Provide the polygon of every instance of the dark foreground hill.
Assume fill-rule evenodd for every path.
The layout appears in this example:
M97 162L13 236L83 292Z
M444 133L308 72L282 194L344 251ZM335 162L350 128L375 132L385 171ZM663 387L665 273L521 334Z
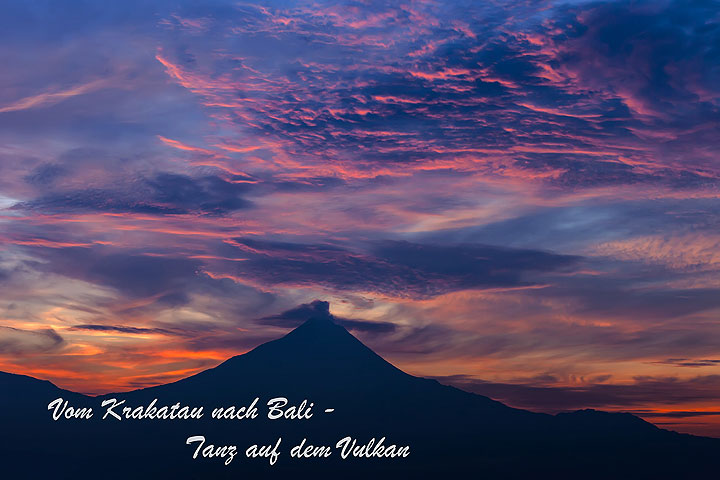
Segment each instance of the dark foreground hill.
M720 469L720 441L662 430L632 415L585 411L553 416L511 408L490 399L406 374L385 361L340 326L327 319L311 319L284 337L262 345L247 354L233 357L219 366L170 384L125 393L93 398L62 390L48 382L18 375L0 374L0 455L2 478L377 478L575 478L713 478ZM144 415L155 398L155 408L174 405L205 408L202 419L175 420L102 418L105 412L100 403L111 398L126 402L112 410L122 417L122 407L142 407ZM407 445L410 455L391 458L342 458L336 442L349 436L362 446L374 438L376 445L383 436L386 454L394 443L397 452ZM287 397L288 406L313 403L311 419L267 419L269 399ZM74 407L93 407L93 418L52 420L48 404L60 396ZM236 454L226 466L229 456L209 458L192 458L201 440L185 444L189 437L205 437L204 446L237 446ZM257 419L211 419L214 407L250 406L256 398ZM328 446L328 458L291 458L291 448L305 440L305 445ZM270 466L270 458L246 458L245 450L253 444L274 446L281 437L276 464Z

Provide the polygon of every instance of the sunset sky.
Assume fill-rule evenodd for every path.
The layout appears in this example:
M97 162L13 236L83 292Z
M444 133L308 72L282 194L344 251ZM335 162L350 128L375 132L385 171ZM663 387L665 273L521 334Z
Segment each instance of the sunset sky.
M720 5L715 1L584 2L302 1L107 2L5 1L0 26L0 370L51 380L61 387L92 394L146 387L188 376L281 335L310 315L326 308L357 337L400 368L531 410L554 412L584 408L632 411L661 426L720 437Z

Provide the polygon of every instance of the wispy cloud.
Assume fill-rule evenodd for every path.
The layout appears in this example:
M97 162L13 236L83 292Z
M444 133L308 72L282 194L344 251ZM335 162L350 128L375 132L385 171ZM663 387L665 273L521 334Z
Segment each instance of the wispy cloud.
M104 80L97 80L66 89L52 90L23 98L4 106L0 106L0 113L10 112L47 107L57 104L69 98L81 95L102 88L105 82Z

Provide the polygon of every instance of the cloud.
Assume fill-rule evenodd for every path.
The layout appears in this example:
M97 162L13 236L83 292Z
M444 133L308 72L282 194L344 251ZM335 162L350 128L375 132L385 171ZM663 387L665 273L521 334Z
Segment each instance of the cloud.
M534 283L524 279L524 274L531 272L548 272L572 268L580 261L579 257L560 255L542 251L513 249L480 245L440 245L418 244L401 241L387 241L375 242L365 251L354 251L328 244L308 244L276 242L240 237L233 245L247 257L239 266L239 273L251 276L272 284L319 284L340 290L359 290L400 297L425 298L462 289L529 286Z
M586 3L551 6L541 14L532 5L464 5L462 14L452 5L382 6L368 3L361 9L339 9L333 5L260 8L248 5L235 9L200 8L167 18L169 44L182 43L184 48L166 49L158 57L172 81L199 96L215 118L241 123L251 136L272 140L274 154L298 157L312 173L333 171L344 180L388 174L396 177L424 169L483 170L490 175L528 179L541 177L559 189L589 188L605 185L659 184L671 188L718 188L718 176L703 145L711 141L717 114L716 52L706 46L714 44L716 29L702 27L711 14L706 4L688 6L681 2ZM242 60L208 59L227 39L226 30L246 40L233 45ZM204 30L215 32L200 39L181 22L182 18L201 18ZM698 168L676 157L685 149L708 168ZM661 153L672 149L674 162L666 162ZM300 41L316 48L291 48ZM230 84L244 86L240 95Z
M654 363L662 365L669 365L681 367L690 367L694 368L699 367L707 367L720 365L720 359L698 359L676 358L670 358L662 361L654 362Z
M68 173L66 168L62 165L51 163L44 163L35 168L30 174L25 177L26 182L39 187L46 187L55 183L57 179Z
M663 270L649 270L642 275L637 273L631 268L625 266L625 272L615 272L604 275L589 275L563 279L540 292L530 292L531 295L543 295L568 300L571 308L580 316L591 315L596 318L614 318L665 319L678 318L696 313L709 311L720 307L720 289L715 286L708 287L696 286L692 288L682 288L658 284L641 288L637 284L641 279L650 282L662 279L666 281L673 279L672 275L668 276Z
M64 346L65 340L51 328L34 330L27 330L4 326L0 326L0 354L7 355L24 355L36 353L43 353L55 351Z
M147 334L176 335L181 335L183 334L175 330L160 328L147 328L143 327L121 326L94 324L81 324L79 325L75 325L70 329L75 330L82 330L106 332L111 332L126 334L136 334L140 335Z
M116 289L124 295L137 298L156 297L160 301L166 300L170 306L188 302L186 295L190 280L196 276L201 263L196 260L186 258L145 255L141 253L119 252L100 247L77 247L57 248L33 247L33 253L48 262L38 267L60 275Z
M599 383L574 387L537 384L518 384L489 382L460 376L436 377L441 383L448 383L479 394L484 395L520 408L526 408L538 411L554 412L587 408L601 408L615 410L619 408L630 410L651 406L664 406L679 405L716 398L717 390L720 385L720 375L707 375L686 379L679 379L675 377L637 377L634 382L627 384Z
M720 54L710 46L720 41L720 34L716 28L707 28L708 19L716 18L714 6L710 3L697 2L691 5L680 1L669 2L595 3L567 7L567 13L559 15L556 22L551 22L549 29L567 22L555 38L561 53L557 59L564 69L571 70L586 88L601 88L614 94L636 115L665 118L673 122L687 121L690 116L712 118L718 87L718 71L714 67L720 58ZM589 64L582 59L593 59Z
M714 236L713 227L720 219L714 208L715 201L701 198L676 199L637 199L613 198L600 201L583 201L567 205L536 207L529 213L520 213L488 223L438 231L423 232L420 238L427 242L465 242L474 241L489 244L501 244L516 247L532 245L538 248L555 249L559 251L584 251L591 245L591 254L605 254L628 260L637 260L656 249L655 257L668 256L671 249L685 242L692 247L688 253L681 252L677 247L673 256L693 255L695 261L712 263L712 257L704 251L711 249ZM656 239L652 249L646 239ZM672 233L694 231L696 235ZM645 255L639 250L647 243ZM622 248L611 249L616 243ZM666 232L663 237L657 232Z
M19 203L13 206L14 209L40 211L56 213L67 212L74 212L78 213L87 212L134 213L141 214L180 214L187 213L186 209L151 203L144 200L139 200L134 198L126 192L118 190L100 189L84 189L56 193L45 195L33 200Z
M349 330L354 330L358 332L384 334L394 332L396 328L395 324L389 322L375 321L370 321L355 319L349 319L335 316L330 313L330 304L326 301L315 300L307 304L302 304L296 307L278 314L264 317L257 320L257 323L265 325L277 326L287 328L295 328L310 319L327 319L345 327Z
M650 418L660 417L667 418L676 418L680 419L689 418L709 416L716 416L720 415L720 411L708 411L705 410L701 411L678 411L660 412L638 411L632 412L643 417Z
M329 313L329 302L325 301L315 300L307 304L302 304L296 307L278 314L261 318L258 322L271 325L287 327L294 327L299 325L310 319L324 319L331 320L335 317Z
M10 112L35 108L39 108L56 104L68 98L87 93L101 87L103 83L102 81L96 81L76 86L68 89L57 91L46 92L20 99L6 106L0 106L0 114Z
M147 181L153 190L152 195L153 200L162 205L170 205L185 212L195 211L208 214L222 215L237 210L248 208L252 203L239 196L247 192L247 184L232 183L217 176L206 176L198 178L192 178L187 176L167 173L162 173Z
M233 183L217 176L209 175L195 178L184 175L162 172L151 177L128 185L121 189L114 187L92 188L76 190L58 190L29 201L18 203L13 208L17 209L50 212L100 212L154 214L182 214L225 215L234 211L251 207L252 203L241 196L248 192L247 184ZM48 183L52 177L46 170L40 170L29 178L35 183L41 182Z
M680 270L703 270L716 271L720 268L720 237L707 232L699 234L671 235L659 235L637 236L600 244L597 248L598 253L626 260L644 261L648 263L665 265L669 268Z

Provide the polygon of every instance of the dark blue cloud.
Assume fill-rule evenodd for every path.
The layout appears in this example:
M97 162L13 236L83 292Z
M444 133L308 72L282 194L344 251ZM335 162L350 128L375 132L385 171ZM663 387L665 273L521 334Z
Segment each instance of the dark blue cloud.
M143 199L135 199L125 191L94 188L61 192L41 196L35 199L14 205L14 209L41 211L50 213L73 212L100 212L123 213L128 212L150 214L180 214L187 213L187 209L151 203Z
M686 367L695 368L702 367L715 366L720 365L720 360L716 359L698 359L676 358L670 358L662 361L654 362L654 363L662 365L669 365L681 367Z
M718 117L717 95L720 83L720 25L717 20L718 3L714 1L687 2L674 0L659 2L597 2L569 7L550 25L561 29L556 38L559 45L565 46L564 53L558 60L567 67L576 69L589 84L618 92L625 91L667 116L672 122L705 121Z
M649 322L679 318L697 313L710 311L720 307L720 289L711 287L703 288L672 288L662 285L673 279L683 279L683 274L668 272L665 268L648 266L631 268L625 267L625 271L610 272L604 275L579 276L569 279L557 281L541 292L531 292L529 295L562 298L571 302L571 309L581 316L591 315L597 318L614 318L645 319ZM678 337L676 341L690 347L700 339L693 331L687 331L684 339ZM640 288L644 284L652 285L652 288Z
M205 215L225 215L234 211L252 207L252 203L243 197L250 190L247 183L233 183L220 177L211 175L195 177L164 172L123 187L90 188L78 190L58 190L29 201L18 203L13 208L49 212L98 212L160 214L182 214L195 213Z
M396 329L396 325L390 322L372 321L342 318L331 314L329 302L325 301L315 300L308 304L302 304L279 314L263 317L256 322L265 325L269 325L290 328L294 328L311 319L328 319L348 329L364 333L393 333Z
M62 165L49 163L38 165L25 179L28 183L42 188L50 186L60 177L67 174L67 170Z
M276 284L292 283L324 285L341 290L355 290L377 292L403 297L429 297L462 289L527 286L533 283L525 279L525 274L531 272L550 272L574 267L580 261L579 257L569 256L534 250L525 250L479 245L434 245L395 241L376 242L365 251L353 251L336 245L288 243L243 238L237 240L239 244L248 247L243 254L248 258L239 264L239 273L260 279L265 282Z
M248 192L247 184L229 182L216 176L209 176L194 178L182 175L166 173L162 173L147 181L153 190L152 197L157 204L164 205L170 205L188 212L192 211L211 214L224 214L249 207L253 204L240 196Z
M181 299L191 284L190 280L197 275L201 263L196 260L179 257L163 257L130 252L119 252L111 249L101 248L67 247L69 248L34 248L31 252L48 263L35 267L65 276L113 288L130 297L149 297L158 295L160 299L170 298L170 305ZM170 297L165 297L169 294L175 294Z

